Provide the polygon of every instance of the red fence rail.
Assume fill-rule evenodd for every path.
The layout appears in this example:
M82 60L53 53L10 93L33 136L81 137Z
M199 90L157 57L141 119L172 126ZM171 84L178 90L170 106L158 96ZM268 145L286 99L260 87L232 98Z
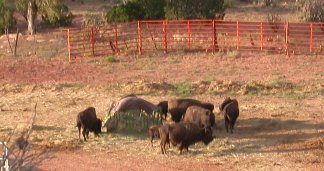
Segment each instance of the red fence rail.
M294 23L272 22L246 22L234 21L212 20L154 20L150 21L141 21L123 24L114 24L106 26L93 27L82 29L74 29L67 30L67 42L69 58L70 61L79 57L96 56L103 56L124 53L136 53L141 54L152 51L164 51L165 53L179 50L194 51L198 50L215 53L221 51L247 51L258 52L262 51L271 53L300 54L324 54L324 23Z

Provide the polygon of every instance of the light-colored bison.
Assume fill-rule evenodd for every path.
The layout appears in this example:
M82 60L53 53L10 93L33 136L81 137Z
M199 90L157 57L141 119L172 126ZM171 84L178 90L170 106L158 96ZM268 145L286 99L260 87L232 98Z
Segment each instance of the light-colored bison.
M182 118L186 111L188 107L195 105L198 106L205 108L211 111L211 113L214 109L214 105L210 103L201 102L201 101L193 99L172 99L172 100L160 102L157 106L159 107L159 111L165 115L166 115L168 111L171 115L173 121L175 122L179 122Z
M214 126L215 122L215 116L210 110L203 108L199 106L194 106L196 105L192 106L191 106L187 109L185 114L183 118L183 122L187 122L196 124L201 127L210 127Z

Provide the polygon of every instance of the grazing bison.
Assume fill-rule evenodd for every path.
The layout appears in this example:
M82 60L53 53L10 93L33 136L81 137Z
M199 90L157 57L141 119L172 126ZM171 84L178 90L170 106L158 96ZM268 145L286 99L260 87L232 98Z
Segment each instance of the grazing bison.
M202 107L207 109L211 111L212 112L214 108L214 105L210 103L206 103L193 99L172 99L172 100L160 102L157 106L159 107L159 111L165 115L166 115L168 111L171 115L173 121L178 122L182 119L182 117L185 113L188 107L194 105Z
M185 114L183 118L183 122L187 122L196 124L202 127L214 126L215 122L215 116L210 110L200 107L201 106L197 106L193 105L195 106L191 106L187 109Z
M122 112L137 111L145 111L148 115L152 115L153 112L157 112L158 111L158 107L151 103L143 99L137 97L133 95L128 95L121 99L112 107L111 112L112 113Z
M229 97L227 98L226 98L220 106L221 111L224 116L225 124L226 131L228 132L228 127L230 127L230 132L233 133L234 126L237 119L239 115L239 108L238 101L235 99L230 99Z
M162 125L152 125L154 126L150 126L148 130L148 135L150 139L152 147L153 147L153 140L154 138L158 138L158 139L160 138L159 129Z
M89 132L94 132L95 137L96 136L99 136L99 132L100 134L101 132L102 121L96 117L96 111L94 107L88 107L83 111L79 113L78 112L77 118L76 120L79 133L79 138L80 140L80 136L81 126L83 130L82 133L83 136L85 141L86 141L86 135L88 139Z
M201 141L206 145L208 145L213 139L211 127L204 127L202 128L195 124L191 123L176 123L171 125L170 125L168 129L169 133L169 139L173 146L178 146L181 155L183 148L185 148L188 152L188 147L193 144L197 142ZM161 140L162 142L162 137Z

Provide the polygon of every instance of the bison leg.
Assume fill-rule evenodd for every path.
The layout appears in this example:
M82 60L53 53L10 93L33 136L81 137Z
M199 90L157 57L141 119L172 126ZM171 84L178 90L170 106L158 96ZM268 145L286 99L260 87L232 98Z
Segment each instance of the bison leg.
M79 137L79 141L80 139L81 129L81 125L78 124L77 127L78 127Z
M236 120L237 119L233 119L233 121L232 119L230 125L231 133L233 133L234 127Z
M86 135L87 129L85 129L83 128L82 134L84 138L84 141L86 141Z
M226 131L228 134L229 121L228 117L225 115L224 119L225 121L225 125Z
M152 148L153 146L153 137L151 135L151 141L150 139L151 143Z
M165 142L161 141L160 145L162 154L166 154L165 146Z

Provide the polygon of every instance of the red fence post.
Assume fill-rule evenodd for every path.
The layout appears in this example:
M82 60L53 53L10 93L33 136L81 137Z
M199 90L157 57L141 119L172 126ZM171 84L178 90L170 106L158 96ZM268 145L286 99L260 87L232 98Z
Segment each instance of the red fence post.
M92 54L94 57L94 34L93 27L91 27L91 42Z
M239 30L239 21L237 21L236 25L237 29L236 27L237 35L237 43L236 47L237 45L237 49L239 52L240 39L239 35L240 37Z
M213 40L212 54L216 53L215 52L215 48L216 44L215 41L216 37L215 32L215 20L212 20L212 26Z
M261 40L260 45L260 50L263 51L264 37L263 33L264 35L263 30L263 22L261 22L260 27L260 40L261 38L260 42Z
M313 49L313 23L311 23L310 26L310 53L312 53Z
M289 34L289 28L288 30L289 26L289 25L288 21L285 25L285 47L286 55L289 55L289 45L288 47L289 42L288 38Z
M187 26L188 40L188 48L190 51L191 47L191 39L190 26L190 20L188 20L187 22Z
M138 48L137 46L138 50L138 52L141 56L142 52L142 43L141 28L141 21L138 21L137 25L138 39Z
M167 45L168 47L167 40L167 26L166 28L167 24L167 21L163 21L163 26L164 40L164 53L167 53L168 50L167 47L168 49Z
M70 37L70 29L67 29L67 44L68 52L69 62L71 62L71 50Z

